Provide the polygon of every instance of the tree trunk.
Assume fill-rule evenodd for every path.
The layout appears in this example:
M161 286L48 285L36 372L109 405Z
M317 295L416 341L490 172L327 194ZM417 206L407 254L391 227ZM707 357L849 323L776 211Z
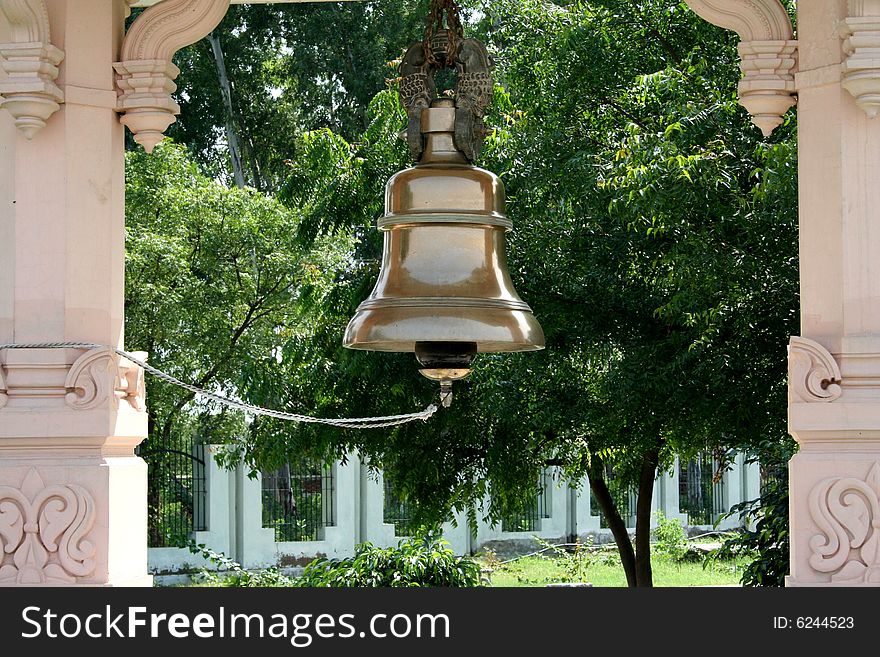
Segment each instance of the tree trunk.
M601 458L593 455L589 469L588 476L591 489L598 504L615 539L629 586L633 587L638 586L636 556L625 523L619 513L605 480L605 465Z
M265 187L259 161L255 154L256 150L251 137L252 133L244 129L244 135L243 142L250 168L253 183L255 188L262 191Z
M232 90L219 37L216 32L211 32L208 36L217 69L219 83L225 111L227 141L232 163L235 185L240 188L246 185L240 147L234 120L234 114L232 100Z
M636 513L635 559L636 565L636 585L640 587L653 587L651 563L650 541L651 533L651 514L654 484L659 460L659 445L645 454L639 477Z

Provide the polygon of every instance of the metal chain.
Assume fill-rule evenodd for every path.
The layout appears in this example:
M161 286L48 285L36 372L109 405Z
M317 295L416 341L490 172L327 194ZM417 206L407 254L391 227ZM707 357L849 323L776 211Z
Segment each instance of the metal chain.
M426 61L431 66L449 67L453 66L458 46L458 42L463 39L463 29L461 24L457 6L453 0L431 0L430 9L423 44ZM441 63L435 57L431 42L437 32L447 30L448 44L445 62ZM446 25L444 28L444 11L446 18Z
M315 423L344 428L358 429L381 428L401 425L417 420L427 421L437 412L438 406L431 404L421 412L388 416L359 418L318 418L306 415L283 412L258 406L217 394L184 382L148 364L122 349L94 343L80 342L48 342L44 343L0 344L0 350L11 349L108 349L134 363L158 378L189 391L199 396L215 401L224 405L258 415L271 417L283 420L304 423Z

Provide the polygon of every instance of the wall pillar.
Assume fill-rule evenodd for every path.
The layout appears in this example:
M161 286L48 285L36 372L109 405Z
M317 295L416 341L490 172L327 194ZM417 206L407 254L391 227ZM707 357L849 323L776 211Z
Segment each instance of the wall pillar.
M123 132L116 111L116 82L112 65L122 39L126 3L122 0L30 0L0 5L0 52L5 73L0 81L4 109L0 116L0 343L75 341L121 346L123 342L124 202ZM0 523L0 585L148 585L147 552L146 464L132 452L148 432L143 405L142 372L108 350L0 350L0 507L7 522Z
M244 464L238 464L235 473L235 560L245 568L262 568L277 565L277 549L275 539L275 529L263 527L262 500L262 476L259 472L254 478L250 477L248 469Z
M361 512L360 523L359 542L369 542L378 547L396 547L402 537L396 536L394 524L384 522L384 505L385 501L384 478L382 472L372 473L365 464L361 463L360 486L360 508Z
M880 97L880 3L876 0L831 0L819 3L799 3L800 71L796 78L799 97L801 337L793 337L789 348L789 428L801 448L790 464L791 571L788 585L873 586L880 584L880 554L875 548L880 530L880 258L880 121L874 118Z
M679 486L680 478L680 464L679 457L675 456L672 468L661 473L659 478L662 486L661 509L667 519L678 519L684 527L688 526L688 514L680 512L680 490Z

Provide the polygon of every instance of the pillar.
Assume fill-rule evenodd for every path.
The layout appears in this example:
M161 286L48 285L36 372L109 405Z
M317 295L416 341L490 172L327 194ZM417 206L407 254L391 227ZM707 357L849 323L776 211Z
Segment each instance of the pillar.
M3 0L0 4L0 54L2 58L0 140L0 343L75 341L121 346L123 342L124 211L123 130L116 112L116 83L112 64L120 47L127 4L122 0ZM151 585L147 570L146 464L132 453L147 432L141 372L106 349L0 350L0 585Z
M875 586L880 584L880 553L875 549L880 530L880 258L880 120L874 118L880 105L880 3L876 0L828 0L824 2L798 3L800 70L796 77L799 101L801 336L792 339L789 351L789 427L801 448L790 464L791 571L787 583L792 586Z

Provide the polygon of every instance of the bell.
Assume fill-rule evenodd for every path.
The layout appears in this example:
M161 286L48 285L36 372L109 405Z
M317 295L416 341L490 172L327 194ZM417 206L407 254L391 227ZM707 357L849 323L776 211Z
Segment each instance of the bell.
M505 212L504 187L499 178L491 172L469 165L466 156L455 146L456 108L452 99L442 98L421 110L420 128L425 141L419 164L394 175L386 185L385 215L377 222L384 235L383 258L379 278L370 296L360 305L345 331L344 344L347 348L395 352L415 352L424 375L441 383L441 388L448 392L451 381L468 376L473 358L478 353L530 351L544 348L544 333L528 305L517 295L507 270L504 234L513 227Z

